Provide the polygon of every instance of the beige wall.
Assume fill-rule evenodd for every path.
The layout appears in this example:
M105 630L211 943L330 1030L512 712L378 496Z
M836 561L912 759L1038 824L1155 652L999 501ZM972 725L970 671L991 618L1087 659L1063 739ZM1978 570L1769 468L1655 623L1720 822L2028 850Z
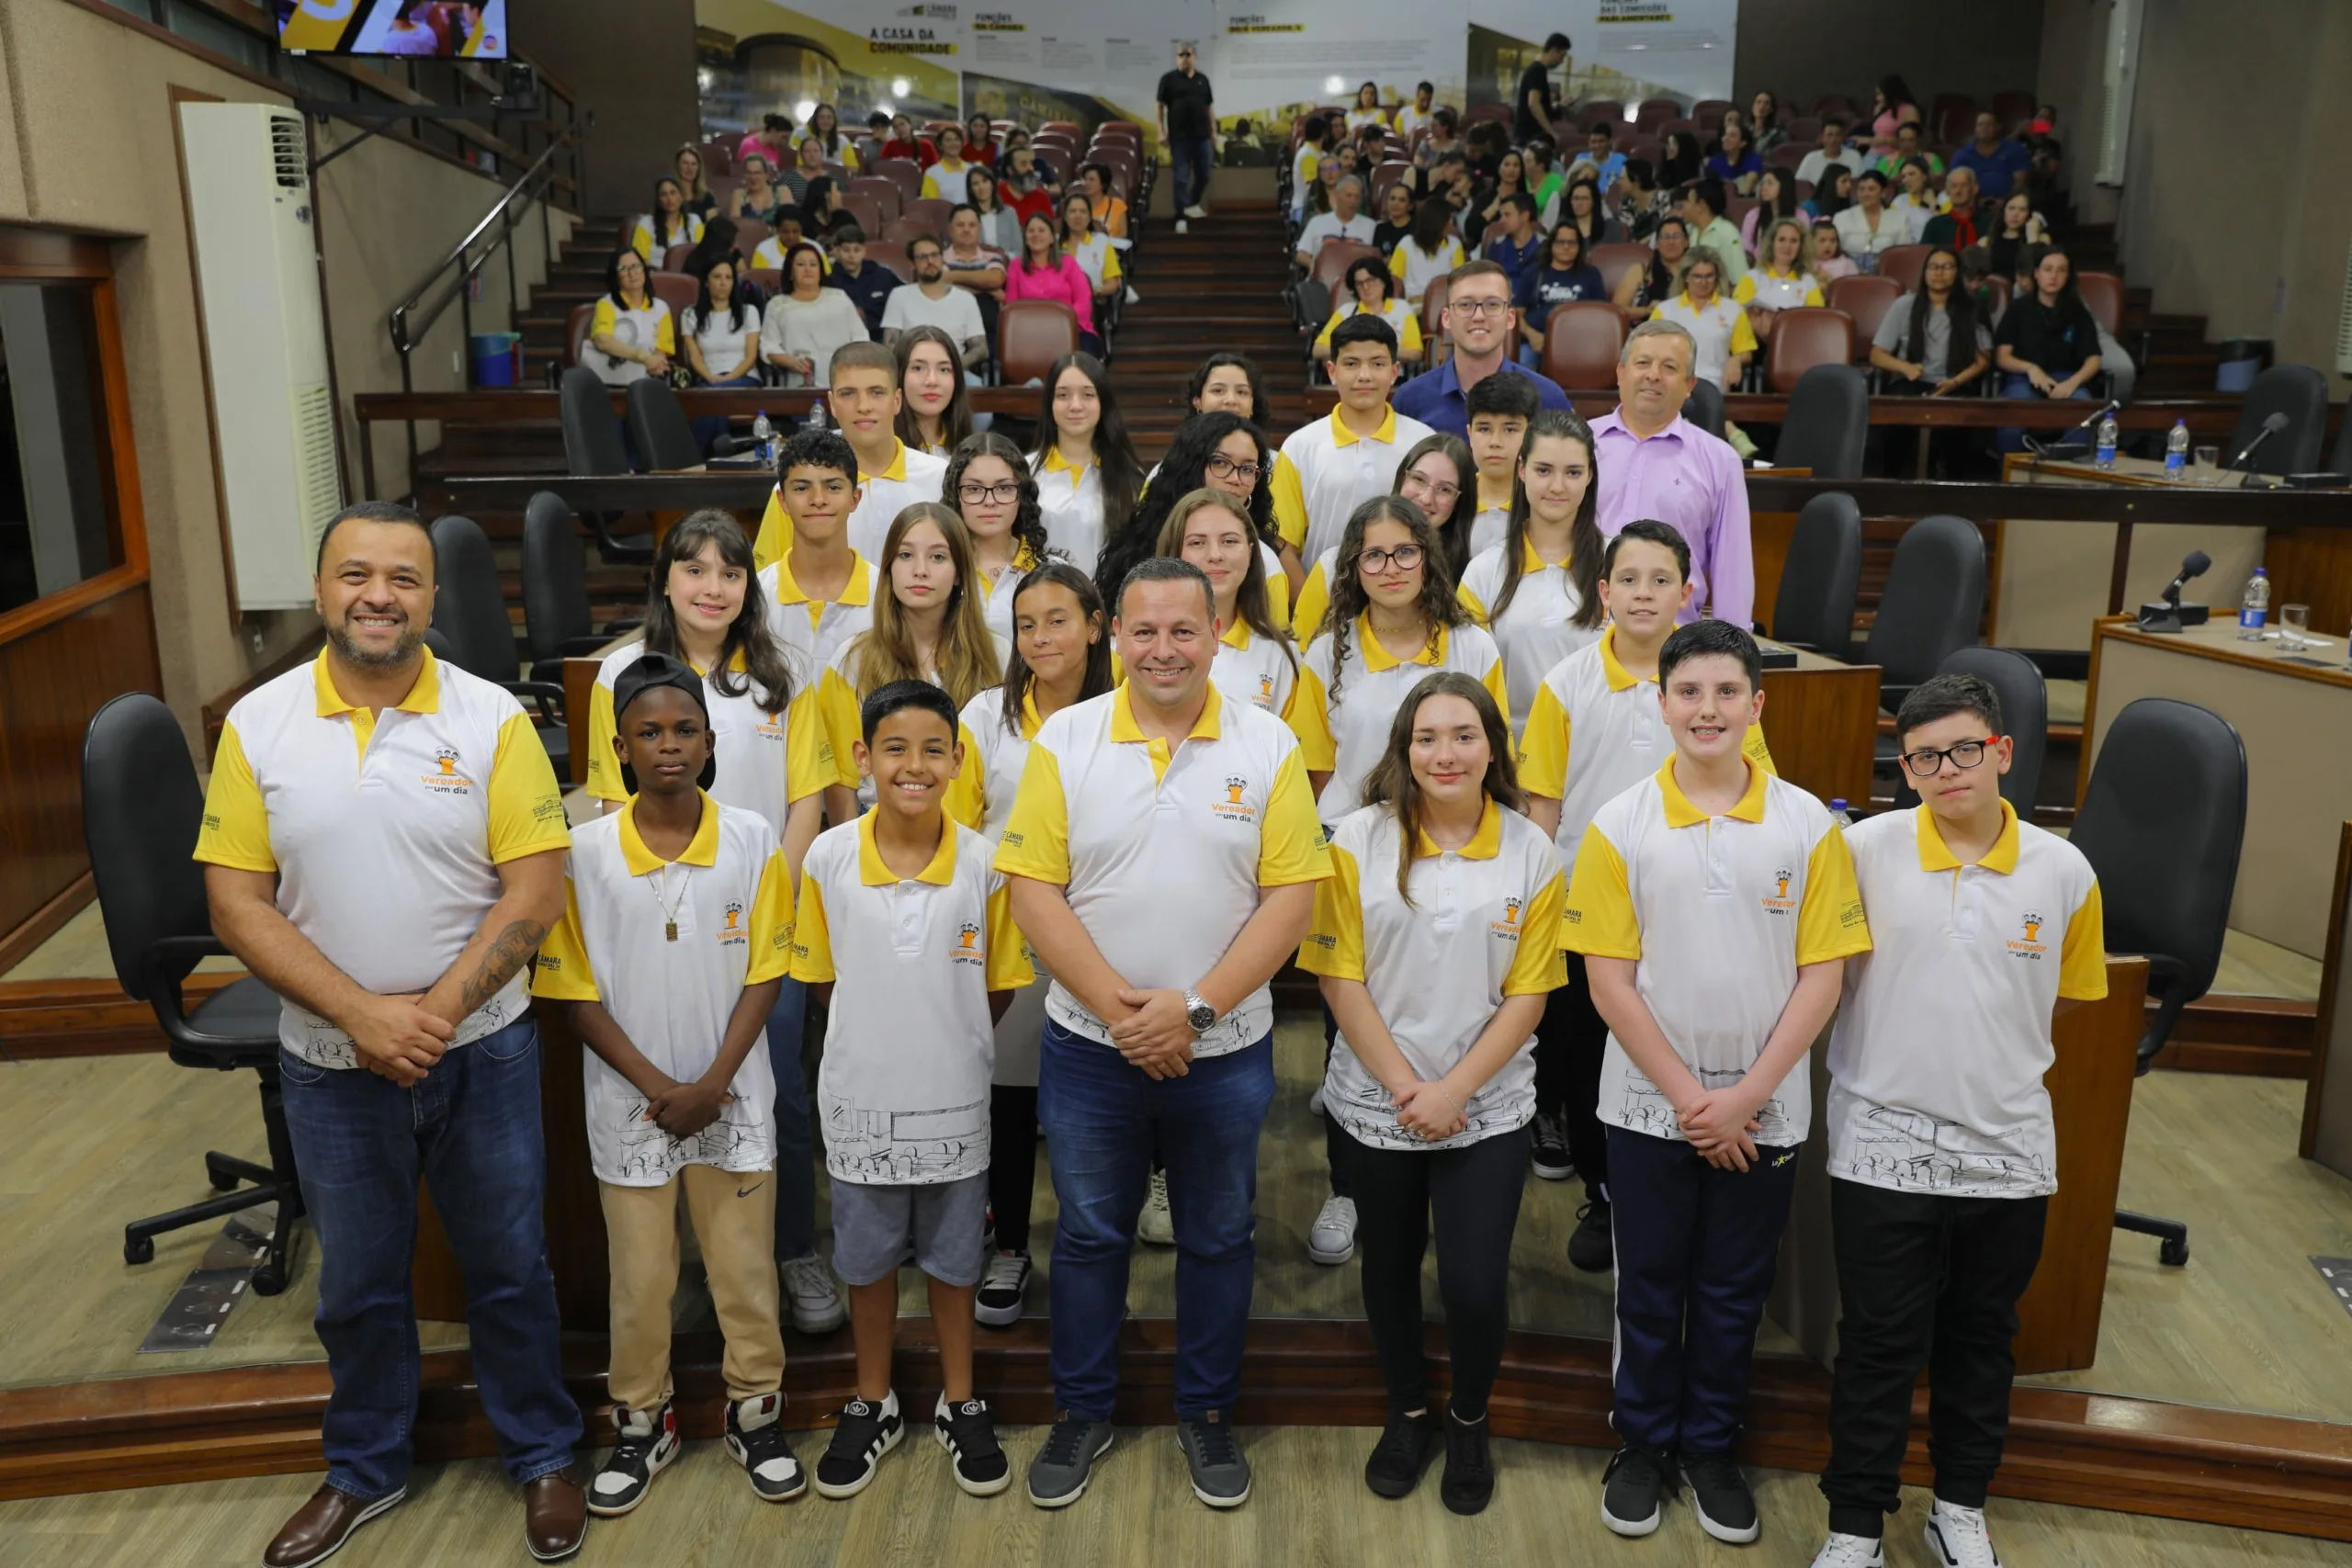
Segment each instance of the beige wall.
M256 615L232 624L223 558L204 367L196 324L197 297L175 148L171 91L175 87L232 101L287 102L284 96L66 0L0 0L0 51L9 102L0 119L0 220L113 236L131 411L153 570L156 628L167 700L194 734L201 705L241 683L315 628L310 613ZM390 310L497 199L500 184L398 142L379 139L322 172L318 199L328 266L329 326L345 416L348 493L358 488L357 452L347 413L355 391L396 389L401 383L385 321ZM416 386L428 390L461 385L448 356L460 344L455 308L417 356ZM395 495L406 490L404 446L395 426L378 442L379 489ZM488 267L480 325L504 324L505 272L503 258ZM537 220L522 234L526 285L539 276ZM327 145L357 133L338 120L322 131Z
M683 143L700 140L695 6L692 0L508 0L509 28L538 62L597 115L584 143L585 210L604 215L649 211L654 181L673 169L674 150Z

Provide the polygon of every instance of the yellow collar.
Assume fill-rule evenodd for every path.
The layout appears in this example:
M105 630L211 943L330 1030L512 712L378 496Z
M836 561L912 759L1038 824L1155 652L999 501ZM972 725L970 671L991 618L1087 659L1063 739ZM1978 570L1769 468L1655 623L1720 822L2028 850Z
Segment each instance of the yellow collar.
M1470 840L1456 852L1466 859L1491 860L1498 856L1502 829L1500 810L1490 796L1484 805L1479 825ZM1444 852L1422 829L1418 835L1415 858L1432 858Z
M1605 628L1598 643L1606 682L1612 692L1622 692L1643 682L1642 678L1636 676L1624 666L1615 654L1613 642L1615 627L1613 624ZM1649 683L1656 684L1654 677Z
M1949 848L1929 808L1924 803L1914 811L1920 866L1926 873L1956 870L1962 864ZM2000 802L2004 824L1993 845L1976 863L2005 875L2015 874L2019 852L2019 832L2016 811L2005 798Z
M1523 539L1522 575L1539 574L1544 571L1555 569L1555 564L1545 561L1532 542L1532 534ZM1569 559L1556 564L1558 569L1565 570L1573 559L1573 551Z
M853 548L850 576L839 600L833 602L848 606L863 606L870 604L873 574L867 564ZM792 574L789 563L791 551L787 548L775 563L777 576L775 596L779 604L797 604L809 603L809 597L797 584Z
M1222 644L1238 650L1245 650L1250 646L1251 637L1248 623L1238 615L1238 610L1233 624L1227 627L1219 637Z
M863 885L870 886L889 886L904 880L891 871L881 856L876 835L878 809L866 812L859 820L858 829L860 877ZM954 880L957 846L956 825L942 817L940 841L934 855L914 880L933 886L947 886Z
M1041 465L1042 473L1066 472L1073 475L1073 485L1080 481L1083 475L1093 465L1086 462L1071 463L1062 453L1057 445L1049 446Z
M1761 269L1766 276L1785 281L1800 281L1804 275L1802 270L1783 272L1769 265Z
M437 713L440 682L437 661L430 649L422 649L420 671L408 694L395 706L397 711L414 713ZM357 711L356 705L345 700L335 687L328 666L329 653L323 647L313 664L317 716L324 717Z
M1136 720L1130 691L1124 682L1114 692L1110 733L1113 742L1147 744L1148 739ZM1213 682L1207 688L1203 707L1186 739L1215 740L1221 737L1220 711L1222 699Z
M894 455L890 465L879 472L867 474L865 478L870 481L876 479L904 482L906 479L907 458L907 446L893 435Z
M1656 776L1661 791L1668 826L1678 829L1709 822L1710 815L1695 807L1680 789L1675 778L1673 760L1669 759ZM1764 819L1768 774L1751 760L1747 761L1748 780L1745 794L1725 816L1747 822L1761 823Z
M1033 682L1029 690L1024 692L1022 706L1022 724L1021 732L1024 739L1034 739L1043 722L1035 700L1035 686Z
M646 845L635 824L636 796L632 796L620 813L618 837L626 866L632 876L643 876L669 863ZM715 864L719 830L719 810L708 795L698 791L702 810L695 833L678 859L678 863L709 868Z
M1397 667L1403 662L1389 653L1373 632L1367 614L1358 616L1355 628L1357 639L1367 672L1378 672ZM1420 651L1410 662L1432 667L1442 664L1445 657L1449 627L1439 626L1432 628Z
M1333 434L1334 447L1348 447L1363 439L1346 422L1341 409L1336 407L1329 417ZM1396 413L1392 404L1384 404L1384 416L1382 423L1370 438L1393 446L1396 435Z

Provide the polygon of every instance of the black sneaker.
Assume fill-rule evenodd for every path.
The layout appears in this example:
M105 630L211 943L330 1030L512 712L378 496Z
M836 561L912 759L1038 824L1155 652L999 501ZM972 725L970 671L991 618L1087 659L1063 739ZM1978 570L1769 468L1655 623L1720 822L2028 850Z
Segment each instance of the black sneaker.
M1441 1500L1452 1513L1467 1516L1484 1511L1494 1492L1494 1474L1489 1446L1489 1428L1486 1418L1468 1424L1449 1412L1445 1424L1446 1461L1441 1482Z
M808 1476L790 1447L781 1424L785 1399L777 1393L729 1403L727 1409L724 1442L729 1454L743 1466L753 1492L764 1501L781 1503L796 1499L807 1490Z
M613 1452L587 1488L587 1507L599 1517L620 1517L632 1511L642 1500L654 1475L673 1462L681 1451L673 1404L666 1399L657 1411L646 1412L617 1405L612 1414L617 1435Z
M939 1442L949 1453L956 1483L968 1495L989 1496L1001 1493L1010 1485L1011 1465L999 1442L990 1411L984 1401L975 1397L950 1406L943 1393L934 1410L934 1427Z
M1611 1458L1605 1471L1601 1515L1604 1526L1618 1536L1643 1538L1657 1531L1670 1475L1668 1462L1662 1455L1636 1445L1625 1444Z
M1730 1544L1747 1544L1758 1540L1760 1526L1752 1493L1739 1466L1730 1454L1684 1455L1681 1461L1682 1478L1690 1490L1700 1525L1708 1535Z
M998 1251L989 1255L975 1299L975 1318L979 1325L995 1327L1008 1327L1019 1323L1024 1306L1026 1284L1033 1271L1033 1262L1025 1252Z
M1555 1111L1538 1111L1533 1122L1531 1161L1532 1172L1540 1179L1551 1181L1566 1180L1574 1171L1567 1144L1564 1114Z
M1611 1228L1611 1204L1604 1199L1594 1199L1578 1209L1578 1224L1568 1241L1566 1249L1568 1259L1575 1268L1586 1272L1604 1272L1613 1269L1613 1241Z
M899 1443L905 1430L894 1390L879 1403L854 1397L841 1411L832 1438L816 1470L816 1488L820 1495L836 1500L854 1496L870 1483L880 1457Z
M1197 1497L1207 1506L1221 1509L1238 1507L1248 1500L1251 1483L1250 1472L1238 1438L1225 1412L1212 1411L1196 1417L1178 1417L1177 1429L1181 1450L1188 1464L1192 1486Z
M1364 1467L1366 1484L1375 1495L1393 1499L1408 1496L1415 1488L1438 1448L1442 1437L1436 1422L1428 1412L1413 1416L1391 1411L1381 1438Z
M1031 1465L1028 1483L1030 1500L1040 1508L1058 1508L1075 1502L1085 1494L1092 1465L1114 1442L1114 1429L1108 1421L1092 1421L1065 1411L1060 1412Z

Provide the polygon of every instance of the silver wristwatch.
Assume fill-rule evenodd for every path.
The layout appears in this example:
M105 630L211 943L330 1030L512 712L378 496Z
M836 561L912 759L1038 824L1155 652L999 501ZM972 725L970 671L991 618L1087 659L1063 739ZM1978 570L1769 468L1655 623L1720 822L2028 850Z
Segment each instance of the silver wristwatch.
M1215 1008L1194 990L1187 989L1183 995L1186 1021L1196 1036L1205 1033L1216 1024L1217 1017Z

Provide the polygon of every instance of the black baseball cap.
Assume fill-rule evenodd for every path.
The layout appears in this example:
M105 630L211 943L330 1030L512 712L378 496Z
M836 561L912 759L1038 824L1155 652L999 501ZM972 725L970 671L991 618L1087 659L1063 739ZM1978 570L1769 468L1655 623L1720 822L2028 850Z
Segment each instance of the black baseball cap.
M709 716L707 695L702 677L692 667L672 656L648 651L618 674L614 686L614 716L616 733L630 705L647 691L661 687L673 687L688 695L702 713L707 728ZM703 790L710 789L716 778L715 738L713 751L696 781ZM632 795L639 792L634 769L625 762L620 766L624 786Z

